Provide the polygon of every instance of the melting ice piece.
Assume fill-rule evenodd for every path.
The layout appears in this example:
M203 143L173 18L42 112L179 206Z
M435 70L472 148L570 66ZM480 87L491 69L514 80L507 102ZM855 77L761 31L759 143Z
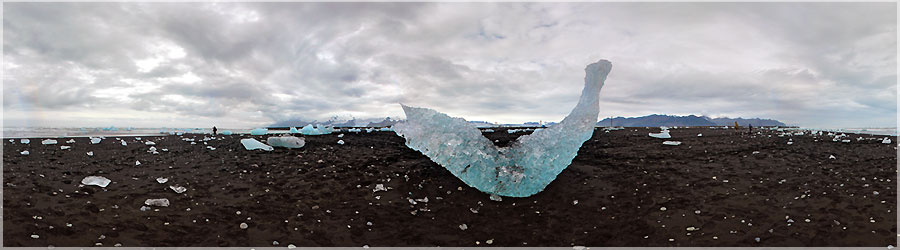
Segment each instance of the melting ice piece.
M337 140L337 144L342 145L346 144L345 143L343 140L339 140L338 142Z
M290 127L289 133L294 134L300 133L301 132L294 127Z
M699 137L702 137L703 136L701 132L700 134L696 135Z
M145 200L145 204L149 206L158 206L167 207L170 205L169 200L165 198L160 198L162 199L149 199Z
M90 140L91 144L97 144L101 142L101 139L99 138L91 138Z
M121 140L122 147L123 146L127 146L127 144L125 140Z
M86 153L88 156L92 156L95 154L91 151L90 151Z
M22 139L21 138L20 143L25 144L29 144L30 142L30 140L28 139Z
M250 150L261 149L267 151L271 151L275 149L273 147L262 143L256 140L257 139L242 139L241 142L243 146L244 146L246 150Z
M156 145L155 142L151 141L147 141L146 140L145 145Z
M302 148L305 144L305 138L300 138L293 136L283 136L279 137L269 137L266 142L273 147L297 148Z
M73 139L71 139L65 142L70 144L72 143L75 143L75 140Z
M26 150L19 153L22 155L29 155L30 153L30 152Z
M890 139L887 137L885 137L882 141L883 144L890 144L892 143L891 139Z
M52 139L45 139L47 140L43 140L42 143L44 145L57 144L57 141Z
M232 135L232 131L226 130L225 130L221 132L223 135Z
M667 145L671 145L676 146L681 144L683 142L677 141L665 141L661 144Z
M671 137L668 130L663 130L659 133L649 133L650 138L651 137L663 139L667 139L671 138Z
M61 151L62 150L71 149L71 146L60 146Z
M141 165L141 162L140 161L136 161L135 164L135 166L137 166Z
M107 187L107 186L111 181L108 179L104 177L100 176L88 176L82 179L81 183L84 185L93 185L103 187Z
M362 130L358 128L354 128L352 129L348 129L348 132L353 132L360 133Z
M564 169L572 162L582 144L592 136L599 112L599 93L612 66L609 61L602 60L586 67L585 85L578 103L571 113L558 124L519 138L508 147L498 148L474 125L461 118L455 118L431 109L405 106L401 104L407 117L407 121L396 124L393 128L396 133L405 138L407 146L421 152L437 163L443 166L465 183L486 193L514 197L526 197L542 191Z
M162 184L167 182L168 180L168 178L160 177L159 177L155 180L159 183Z
M170 188L171 189L177 193L180 194L188 190L184 187L176 185L172 185L174 186L169 186Z
M251 130L251 135L265 135L267 133L267 129L263 128L259 128Z

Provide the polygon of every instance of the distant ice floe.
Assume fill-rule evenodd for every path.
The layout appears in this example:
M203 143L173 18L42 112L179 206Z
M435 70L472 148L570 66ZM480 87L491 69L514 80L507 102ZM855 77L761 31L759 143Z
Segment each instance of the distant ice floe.
M253 135L265 135L267 133L268 129L262 128L259 128L251 130L250 134Z
M221 134L226 135L232 135L233 133L233 132L229 130L225 130L221 132Z

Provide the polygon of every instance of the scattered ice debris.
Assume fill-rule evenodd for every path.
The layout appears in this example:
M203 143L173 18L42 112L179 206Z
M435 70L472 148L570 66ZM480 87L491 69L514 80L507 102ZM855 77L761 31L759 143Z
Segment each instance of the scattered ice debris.
M239 225L240 229L246 229L248 228L248 224L246 223L242 223Z
M47 139L42 141L42 144L45 145L57 144L57 141L52 139Z
M90 151L86 153L88 156L92 156L95 154L91 151Z
M30 153L30 152L26 150L19 153L22 155L29 155Z
M267 133L267 129L263 128L259 128L251 130L251 135L265 135Z
M140 161L136 161L135 164L135 166L137 166L141 165L141 162Z
M162 199L146 199L144 203L149 206L157 206L168 207L170 204L169 200L165 198L160 198Z
M122 147L123 146L127 146L127 144L125 140L121 140Z
M275 149L271 146L267 145L260 142L255 139L249 138L251 139L241 139L241 142L243 146L244 146L246 150L252 150L261 149L267 151L271 151Z
M339 140L338 142L337 140L337 144L342 145L344 145L345 144L343 140Z
M187 189L187 188L181 186L173 185L168 187L177 193L180 194L188 190Z
M383 184L376 184L375 188L373 190L373 194L374 192L383 191L388 191L384 186Z
M671 138L671 135L670 135L668 130L664 130L659 133L649 133L650 138L651 137L663 139L667 139Z
M564 169L568 167L582 145L593 133L599 111L599 93L612 66L609 61L602 60L586 66L584 87L581 98L570 114L559 123L541 131L519 137L514 145L500 149L484 136L478 128L461 118L455 118L428 108L418 108L401 105L407 117L406 121L395 124L393 128L398 135L406 139L406 146L421 152L440 165L447 169L465 183L486 193L512 197L528 197L543 190Z
M155 142L151 141L149 141L149 140L145 142L145 145L156 145Z
M73 147L69 146L60 146L61 151L62 150L70 149Z
M22 139L21 138L20 143L25 144L29 144L30 142L30 140L28 139Z
M835 159L837 158L833 155L831 155L830 154L829 159Z
M305 138L300 138L293 136L282 136L280 137L270 137L266 140L268 144L274 147L297 148L302 148L305 144Z
M71 144L71 143L75 143L75 140L73 139L69 139L71 140L66 141L66 143Z
M101 142L101 139L99 138L90 138L91 145L92 144L97 144Z
M104 177L100 176L88 176L82 179L81 183L84 185L93 185L103 187L107 187L107 186L111 181L108 179Z
M170 179L162 177L158 177L157 179L156 177L156 181L161 184L167 183L166 182Z
M462 224L458 226L461 230L467 230L468 228L469 227L465 224Z
M681 144L683 142L677 141L665 141L661 144L667 145L671 145L676 146Z
M889 137L884 137L884 139L882 141L883 144L890 144L892 143L891 139L887 138Z

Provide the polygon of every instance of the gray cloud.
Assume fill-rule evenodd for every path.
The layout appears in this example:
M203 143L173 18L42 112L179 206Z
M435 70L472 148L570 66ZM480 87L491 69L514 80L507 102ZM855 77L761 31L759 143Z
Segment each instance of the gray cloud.
M896 4L888 3L199 3L8 3L4 5L4 112L61 111L57 121L71 121L75 117L94 116L98 122L120 121L132 126L167 126L159 122L176 116L205 123L217 122L227 126L257 126L288 119L323 120L333 116L403 117L398 103L430 107L472 120L511 122L559 120L575 105L582 86L584 66L601 58L613 60L614 68L601 94L601 116L636 116L654 113L775 118L795 125L827 127L896 126L897 45ZM109 119L132 111L142 119ZM85 122L84 126L108 125Z

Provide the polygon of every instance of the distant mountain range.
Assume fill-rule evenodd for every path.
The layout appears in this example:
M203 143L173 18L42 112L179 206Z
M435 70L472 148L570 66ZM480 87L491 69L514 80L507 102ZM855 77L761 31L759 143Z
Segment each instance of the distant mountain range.
M788 126L780 121L771 119L751 118L747 119L743 118L712 118L704 116L697 116L693 115L685 116L675 116L654 114L652 115L637 117L623 117L607 118L602 120L597 123L598 126L610 126L610 119L613 126L634 127L680 126L733 126L736 121L741 126L753 125L754 126Z

